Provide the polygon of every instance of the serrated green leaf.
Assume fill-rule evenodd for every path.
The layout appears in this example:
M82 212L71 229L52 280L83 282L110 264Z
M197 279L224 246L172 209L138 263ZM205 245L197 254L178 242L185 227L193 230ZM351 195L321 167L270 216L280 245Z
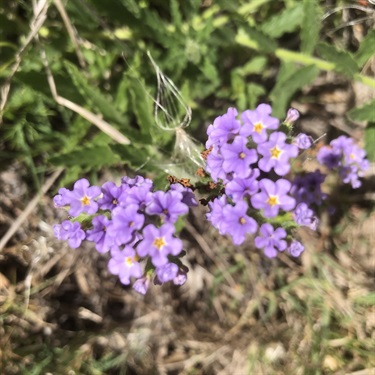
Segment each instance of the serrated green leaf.
M359 72L359 68L356 62L353 57L349 52L336 50L334 46L324 43L319 43L317 47L319 53L321 57L335 64L335 70L341 72L351 78L353 78L354 74Z
M375 99L370 102L359 108L355 108L349 111L348 114L349 118L353 120L354 121L363 121L374 122L375 124Z
M369 124L365 130L365 148L367 155L368 159L372 162L375 162L375 146L374 148L375 142L375 122L370 124Z
M359 48L355 54L354 57L358 65L361 67L372 57L375 55L375 31L374 29L369 31L367 35L361 42Z
M288 68L288 73L283 73L279 74L276 85L275 86L270 94L270 97L273 103L273 115L280 118L286 115L287 106L295 92L302 88L304 86L312 82L317 76L319 72L318 68L314 66L309 66L298 69L295 69L291 75Z
M313 52L316 45L319 39L319 34L321 26L321 9L319 4L317 1L305 0L303 2L303 21L301 27L301 51L305 53L311 54Z
M269 53L273 53L277 47L277 43L271 38L260 31L254 28L248 27L246 29L240 28L235 38L235 40L238 44L254 49L258 51L263 51Z
M297 3L295 7L286 9L280 13L276 14L263 23L261 29L263 32L273 38L277 38L281 36L286 33L295 31L301 24L303 17L303 7L302 3Z
M84 169L91 168L98 170L104 166L110 166L114 165L120 161L120 160L111 150L110 146L105 146L95 147L90 146L86 147L82 147L68 153L52 157L48 161L54 165L60 165L68 167L73 166L79 166Z

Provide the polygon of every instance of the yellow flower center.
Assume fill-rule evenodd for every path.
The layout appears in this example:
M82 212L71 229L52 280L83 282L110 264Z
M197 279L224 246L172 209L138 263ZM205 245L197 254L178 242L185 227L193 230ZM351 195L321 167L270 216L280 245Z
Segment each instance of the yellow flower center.
M112 204L117 205L118 203L118 201L115 197L112 201Z
M90 205L90 198L85 195L81 200L82 205Z
M239 219L239 223L242 225L244 225L246 223L246 219L242 217Z
M162 250L161 249L166 243L163 237L159 238L155 238L154 242L153 243L154 246L158 248L158 250Z
M275 196L271 195L267 201L267 202L271 207L275 205L279 204L279 201L277 196Z
M350 159L355 159L355 156L352 152L350 155Z
M257 122L259 123L254 124L254 131L258 133L259 135L264 127L262 123L261 122Z
M282 152L282 150L281 150L276 146L270 150L271 152L272 159L273 158L278 159Z
M131 257L126 257L125 260L125 265L129 267L131 267L133 264L133 260L135 260Z
M244 159L246 156L247 155L243 152L242 151L239 155L240 159Z

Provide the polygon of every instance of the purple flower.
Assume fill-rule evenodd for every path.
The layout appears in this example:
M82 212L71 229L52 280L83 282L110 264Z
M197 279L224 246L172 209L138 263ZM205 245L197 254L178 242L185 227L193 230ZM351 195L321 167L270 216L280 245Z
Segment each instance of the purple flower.
M145 218L143 214L138 213L138 207L136 204L132 204L125 207L118 207L113 210L112 215L112 222L107 229L109 234L114 240L114 244L119 246L128 243L133 240L134 235L136 230L140 230L143 226Z
M299 257L304 250L304 247L299 241L293 240L289 246L288 248L288 252L293 256L295 257Z
M182 203L186 204L189 207L194 207L198 205L193 192L191 188L185 187L178 183L174 184L173 183L170 187L171 190L174 190L179 192L182 193L183 197L182 199Z
M55 224L53 227L55 237L59 240L67 240L70 247L75 249L79 247L86 236L85 232L81 228L80 222L76 222L72 223L70 220L66 220L59 224Z
M69 191L68 189L64 188L60 188L58 191L59 195L58 193L53 199L53 201L55 205L55 207L63 207L67 205L69 205L70 201L67 195L67 194Z
M167 223L158 228L151 224L147 225L143 230L143 240L138 244L137 251L140 257L150 256L155 267L159 267L168 263L168 255L173 255L177 256L182 250L182 242L180 239L172 237L175 231L174 225Z
M144 186L148 186L150 190L152 189L153 185L153 184L152 180L148 179L146 179L143 177L138 175L134 178L131 178L127 176L124 176L121 181L124 186L129 187L137 186L139 187Z
M326 199L326 194L322 193L321 189L321 185L324 181L326 176L319 171L321 170L317 170L314 172L309 172L304 175L300 176L296 176L291 189L291 195L296 199L297 203L305 202L307 205L314 204L321 205L322 200Z
M344 183L350 183L354 189L361 186L361 182L359 181L359 177L363 176L364 171L369 168L369 163L366 158L366 154L364 150L355 145L353 139L343 136L341 136L330 142L330 147L322 147L317 154L317 158L320 163L326 166L330 169L334 169L337 168L339 175Z
M156 277L154 281L155 284L162 284L169 281L174 280L177 276L179 269L179 267L174 263L166 263L166 264L156 268Z
M287 245L286 241L282 239L285 238L287 234L285 230L281 227L274 230L273 225L266 223L261 226L259 231L261 235L256 237L254 241L256 247L260 249L264 249L264 253L267 257L272 258L277 256L277 250L282 251L286 249Z
M209 149L212 145L220 146L226 143L232 139L238 134L241 125L240 124L236 117L239 114L235 108L229 108L226 114L220 116L215 119L213 124L210 125L207 130L208 139L206 143L206 148Z
M143 277L135 281L133 285L133 289L140 294L145 295L149 287L150 281L150 279L146 276L147 277Z
M218 230L220 234L224 234L223 227L225 221L225 217L223 213L223 209L227 204L227 197L228 196L224 195L219 198L214 199L211 203L210 201L208 205L209 206L210 212L206 214L206 217L208 221L210 221L213 226Z
M225 191L228 196L235 202L237 202L248 196L254 195L258 190L258 182L257 178L259 177L260 173L259 169L253 169L250 174L247 178L240 178L236 177L225 186Z
M73 216L77 216L81 213L84 212L90 215L96 213L98 209L98 204L93 200L101 194L101 189L96 186L90 186L88 179L79 179L74 185L73 191L68 191L65 193L66 199L70 203L69 215Z
M237 136L231 144L224 144L221 148L221 153L223 157L223 170L228 173L235 173L235 176L241 178L245 178L251 173L250 165L258 161L258 155L254 149L248 149L246 145L247 145L248 141L246 137Z
M211 151L207 157L206 162L206 171L210 174L212 179L216 182L220 179L225 180L227 175L223 168L223 163L224 159L220 152L219 148L216 145Z
M287 116L285 120L284 119L284 124L286 124L288 126L292 125L295 121L297 121L300 116L300 114L298 110L294 108L290 108L287 113Z
M300 149L307 149L311 147L313 142L311 137L303 133L300 133L294 138L293 143Z
M109 260L108 267L109 271L113 274L119 276L121 283L125 285L130 285L130 277L140 278L143 273L142 269L137 257L135 250L129 246L125 246L124 250L111 251L111 256L113 257Z
M87 230L87 240L95 242L95 246L98 252L103 253L108 252L113 244L114 240L107 232L107 228L111 222L107 217L100 215L93 218L92 223L94 226L92 230Z
M100 209L105 210L112 210L116 207L122 202L124 202L127 195L127 189L123 186L118 187L115 183L109 181L102 185L102 191L103 195L98 201Z
M263 158L259 160L258 164L260 169L265 172L269 172L273 168L278 175L283 176L287 174L290 170L290 166L289 159L298 155L298 150L297 146L285 143L286 137L284 133L280 132L276 132L270 135L270 141L258 145L257 149L260 154L263 155Z
M152 194L153 194L150 190L150 186L146 184L145 185L139 186L134 186L130 188L127 192L127 196L124 202L125 203L121 203L122 206L126 206L130 204L136 204L139 208L140 210L144 210L148 204L152 201Z
M257 228L257 224L255 220L247 215L248 206L245 201L240 201L234 206L226 205L223 210L223 216L226 218L222 225L222 229L225 234L229 234L232 238L234 244L238 245L242 244L245 240L247 234L252 234L256 232Z
M294 214L294 218L297 224L302 226L306 226L315 231L316 230L319 223L318 219L314 214L313 210L309 209L309 208L306 203L299 203L295 209Z
M174 285L176 285L180 286L184 284L186 282L187 278L187 272L190 270L185 266L181 266L183 267L180 267L177 274L173 280Z
M275 217L278 213L280 208L285 211L289 211L295 207L295 199L287 195L290 190L291 186L290 182L284 179L280 179L276 181L276 183L268 179L264 179L259 182L260 192L251 197L251 202L254 208L264 210L264 216L268 218Z
M240 131L240 135L247 137L250 135L255 143L261 143L267 141L267 129L277 129L279 125L279 120L276 118L270 116L272 109L271 105L265 104L261 104L254 110L247 110L242 113L241 118L244 123Z
M182 202L183 194L177 191L170 190L166 192L160 191L154 192L151 198L149 203L146 208L146 213L150 215L161 215L161 216L165 222L174 223L177 221L178 217L187 213L189 209L187 205Z

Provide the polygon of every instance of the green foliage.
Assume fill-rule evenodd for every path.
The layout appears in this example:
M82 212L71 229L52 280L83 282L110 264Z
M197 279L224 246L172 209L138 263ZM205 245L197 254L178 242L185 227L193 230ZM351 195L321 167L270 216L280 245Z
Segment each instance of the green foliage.
M375 122L373 122L366 128L365 133L365 147L367 154L368 159L372 161L373 162L375 162L375 150L374 146L375 142Z

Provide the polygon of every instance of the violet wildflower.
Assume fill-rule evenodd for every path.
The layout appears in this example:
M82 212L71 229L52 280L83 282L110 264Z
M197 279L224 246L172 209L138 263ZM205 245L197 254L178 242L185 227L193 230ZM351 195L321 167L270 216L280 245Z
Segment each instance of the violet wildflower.
M173 280L174 285L177 285L179 286L184 285L187 279L187 272L190 270L185 266L181 266L183 267L180 267L177 274Z
M221 227L224 233L231 236L234 244L238 245L242 244L245 240L247 234L254 234L256 231L258 226L255 220L247 215L248 205L245 201L240 201L234 206L226 205L223 210L223 216L226 218Z
M207 157L206 162L206 171L210 174L212 179L216 182L220 179L225 180L227 175L228 174L224 171L223 166L224 159L220 152L219 148L215 145Z
M167 223L158 228L151 224L147 225L143 230L143 240L138 244L137 251L140 257L150 256L155 267L159 267L168 263L168 255L179 255L182 249L182 242L180 239L173 237L176 228L171 224Z
M321 170L317 170L314 172L310 172L303 175L297 176L293 182L291 190L291 195L296 199L297 203L305 202L307 205L314 204L321 205L323 200L326 199L326 194L321 191L321 185L324 181L326 176L319 171Z
M98 252L103 253L108 252L113 244L114 240L107 232L107 228L111 222L108 218L102 215L98 215L92 219L93 229L87 230L87 240L95 242L95 246Z
M244 123L239 134L246 137L250 135L255 143L261 143L267 141L267 129L277 129L279 125L279 120L276 118L270 116L272 109L271 105L265 104L261 104L254 110L247 110L242 113L241 118Z
M312 138L306 134L302 133L300 133L294 138L293 142L299 149L303 149L303 150L307 149L311 147L313 143Z
M209 202L208 207L209 205L210 212L206 214L206 217L208 221L210 221L213 226L218 230L220 234L224 234L223 227L225 221L225 217L223 213L223 209L227 204L227 199L226 195L224 195L219 198L215 198L212 202Z
M251 173L250 165L258 161L258 155L254 149L248 149L246 145L248 142L247 138L241 136L237 136L231 144L224 144L221 148L221 153L223 157L223 170L228 173L234 173L235 176L241 178L245 178Z
M111 258L108 264L108 268L111 273L119 276L121 283L125 285L130 285L130 277L140 278L143 273L142 269L137 257L135 250L129 246L125 246L124 250L111 251Z
M316 230L319 223L319 222L318 218L314 215L314 211L310 209L306 203L299 203L296 207L294 211L294 218L297 224L302 226L306 226L315 231Z
M109 234L114 240L114 244L119 246L128 243L133 240L134 234L135 231L140 230L143 226L145 219L144 215L137 212L139 208L137 204L131 204L126 207L119 207L115 208L112 212L112 223L108 226L107 230Z
M174 223L177 221L178 217L187 213L189 209L187 205L182 202L183 194L175 190L171 190L166 192L161 191L157 191L153 193L149 203L146 208L146 213L150 215L160 215L165 222Z
M69 200L70 207L69 211L69 215L73 216L77 216L81 213L84 212L91 215L97 212L98 208L98 204L93 200L101 194L101 189L96 186L90 186L88 179L79 179L74 185L73 191L66 192L66 199Z
M105 210L112 210L116 207L121 203L123 203L126 197L126 189L123 185L119 187L114 183L109 181L102 185L102 191L103 195L98 201L100 209Z
M72 222L68 220L64 220L61 224L55 224L53 227L55 237L59 240L67 240L70 247L74 249L79 247L86 236L85 232L81 228L80 222Z
M133 289L140 294L144 295L146 294L149 287L150 281L149 277L145 276L135 281L133 285Z
M264 249L264 253L267 257L272 258L277 256L278 251L284 251L288 245L284 239L287 234L285 230L281 227L274 230L273 226L268 223L264 223L260 228L259 233L260 231L260 236L257 236L254 241L256 247L260 249Z
M144 186L148 186L150 190L152 189L153 185L153 184L152 180L145 178L141 176L137 175L135 178L131 178L127 176L124 176L121 180L122 184L129 187L137 186L139 187Z
M183 196L181 202L185 204L189 207L194 207L198 206L198 204L196 200L193 192L191 188L185 187L178 183L174 184L171 184L170 189L173 190L180 192Z
M292 240L292 241L288 248L288 252L294 257L299 257L304 250L304 246L298 241L296 240Z
M67 195L67 194L69 191L69 190L65 188L61 188L58 190L58 194L53 198L53 201L55 205L55 207L63 207L67 205L69 205L70 201Z
M251 197L251 202L254 208L259 209L264 209L264 217L271 218L277 216L280 208L286 211L292 210L295 206L295 199L288 195L291 187L291 183L284 179L280 179L275 182L268 179L262 179L259 183L259 187L261 190L261 192L256 194Z
M286 136L283 132L275 132L270 135L269 141L258 145L257 149L260 154L264 157L260 159L258 164L260 169L265 172L269 172L273 168L278 175L283 176L287 174L290 170L290 166L289 159L298 155L298 150L297 146L290 144L285 144Z
M155 284L162 284L166 282L174 280L177 276L179 269L179 267L174 263L166 263L166 264L156 268L156 277L154 281Z
M257 178L259 177L260 173L259 169L256 168L251 171L250 175L246 178L240 178L236 177L225 185L225 191L228 196L235 202L239 201L246 197L254 195L258 190L258 182Z
M240 124L236 117L239 114L235 108L229 108L226 114L218 117L214 120L214 123L209 126L207 130L208 139L206 143L206 148L209 149L213 145L220 146L226 143L232 139L237 135L240 129Z
M294 108L290 108L287 113L287 116L283 123L288 126L292 125L295 121L297 121L300 116L300 114L298 110Z
M140 210L144 210L148 204L152 201L152 194L153 194L150 190L150 186L146 184L145 184L141 186L132 186L127 192L127 196L122 205L125 206L129 204L135 204L138 206Z

